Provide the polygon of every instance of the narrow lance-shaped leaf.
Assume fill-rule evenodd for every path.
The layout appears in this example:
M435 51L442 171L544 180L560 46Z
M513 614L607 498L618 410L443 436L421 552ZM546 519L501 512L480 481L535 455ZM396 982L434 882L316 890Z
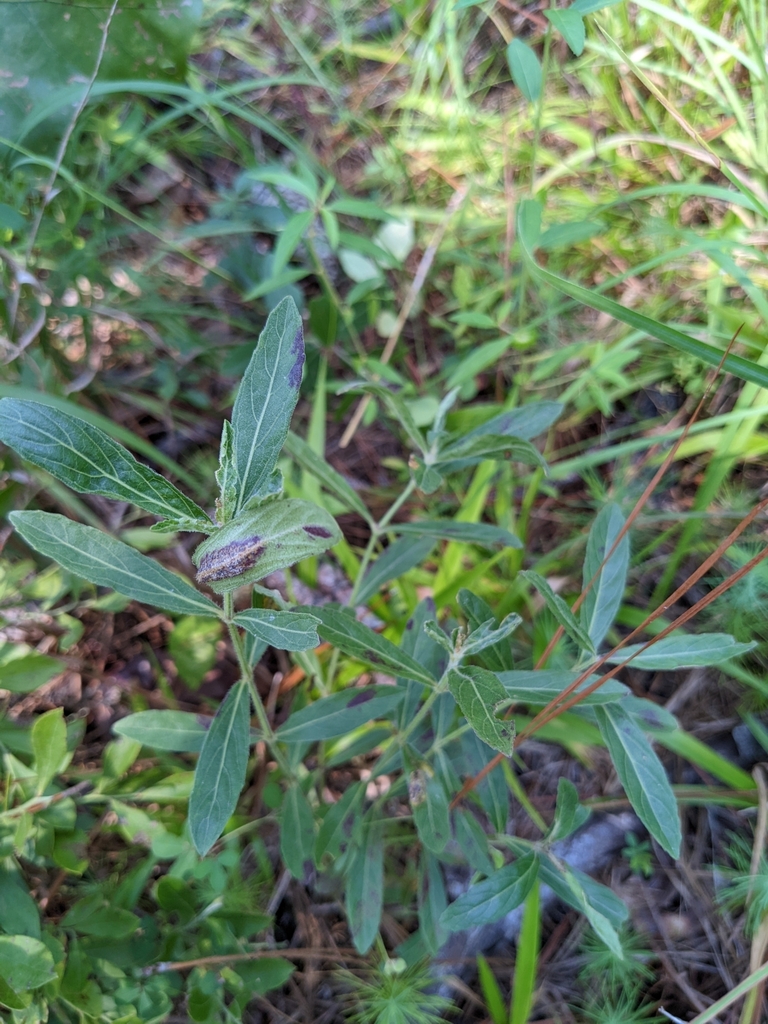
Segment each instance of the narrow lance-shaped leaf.
M375 719L390 715L405 697L405 688L390 686L372 686L361 688L351 688L322 698L291 714L285 723L276 732L277 740L288 743L312 742L331 739L344 735Z
M199 752L202 748L203 743L212 719L187 712L172 710L147 710L126 716L113 725L113 732L120 736L125 736L153 749L183 752Z
M67 740L66 727L63 717L63 709L59 707L51 710L37 717L32 728L31 740L34 757L34 767L38 777L36 793L41 795L59 770L66 751Z
M247 684L244 680L233 686L220 706L206 735L196 769L189 807L189 824L194 846L203 857L219 837L235 809L238 797L244 785L249 747L250 699Z
M490 524L462 522L453 520L422 520L405 523L393 523L390 528L394 533L445 539L468 543L487 548L501 548L505 547L522 548L522 542L514 535L505 529Z
M505 866L480 883L476 883L447 908L441 918L441 924L449 931L465 930L498 921L523 902L538 876L538 860L534 854L530 853Z
M238 489L235 510L242 511L252 501L258 501L270 493L270 480L287 435L290 422L298 397L304 362L304 347L301 317L292 298L286 297L271 311L239 388L232 415L233 446L238 476Z
M543 76L542 67L536 54L530 47L519 39L512 39L507 48L507 59L513 80L528 101L533 102L539 99L542 90Z
M97 494L114 499L128 502L151 513L171 520L177 529L210 532L214 526L204 511L162 476L136 460L130 452L97 427L85 421L37 402L8 398L0 400L0 439L25 459L45 470L77 492Z
M238 479L234 448L234 436L232 426L229 421L224 421L220 443L219 466L215 474L220 493L217 511L217 522L221 526L229 522L235 514L238 496Z
M416 539L404 538L391 543L365 574L357 596L358 603L365 604L386 583L403 575L411 569L420 564L428 557L435 545L436 539L432 537Z
M589 634L584 630L567 604L559 595L555 594L546 580L535 572L523 570L518 574L532 584L543 598L547 607L570 638L576 642L582 649L594 655L595 649Z
M739 643L730 634L716 633L672 635L655 642L647 650L639 653L646 644L627 645L607 660L614 664L623 662L631 657L633 668L653 670L671 670L720 664L732 658L742 656L755 648L756 642Z
M391 672L393 675L421 682L432 687L436 685L436 679L411 657L391 642L356 620L353 615L340 609L326 605L311 607L310 612L321 620L318 630L321 637L339 648L342 652L375 668Z
M516 438L486 434L482 434L470 438L466 437L452 442L440 451L438 464L442 469L442 463L447 462L469 460L479 461L483 459L507 457L514 461L521 462L547 469L546 462L536 448L528 441Z
M470 632L475 630L491 619L494 625L498 624L493 611L486 601L466 589L461 589L457 596L458 603L467 618ZM481 653L481 659L485 667L495 672L513 669L514 665L510 645L507 641L502 640L483 649Z
M80 524L60 515L36 511L12 512L9 517L19 534L36 550L54 559L67 570L97 585L109 587L130 598L172 612L210 616L221 616L221 610L182 577L166 569L156 561L97 529Z
M594 649L599 647L614 620L622 602L626 581L629 558L629 540L626 533L602 569L599 569L615 541L625 521L618 507L614 504L608 504L598 514L589 533L583 572L584 588L590 583L595 575L600 570L582 605L580 622L591 638Z
M352 510L358 512L367 522L372 523L370 513L364 503L345 478L316 453L305 441L290 431L285 440L284 448L303 469L311 474L329 491L334 494Z
M426 848L437 855L443 851L450 837L450 822L448 801L441 781L426 770L418 769L410 774L408 786L409 801L419 837Z
M362 842L348 868L346 879L346 909L354 945L360 954L366 954L378 933L383 903L383 845L379 828L369 823L364 829Z
M234 619L236 623L254 636L279 650L292 651L302 651L312 649L320 644L316 629L319 620L310 614L298 612L251 608L238 613Z
M194 552L193 561L198 569L198 582L207 584L218 593L227 593L241 586L253 583L278 570L288 567L305 558L318 555L341 540L342 534L334 519L324 510L309 502L291 499L275 502L241 515L203 542Z
M508 696L497 676L487 670L475 667L464 667L449 671L448 682L450 690L471 727L482 740L495 749L511 756L515 732L514 721L497 718L497 711L500 705L508 704Z
M280 845L282 859L293 877L300 880L303 876L306 863L312 864L314 860L315 839L313 813L306 796L297 784L293 783L285 794L282 811Z
M622 785L636 813L651 834L673 858L678 858L681 844L681 830L676 800L665 770L643 731L619 704L599 706L595 708L599 727Z

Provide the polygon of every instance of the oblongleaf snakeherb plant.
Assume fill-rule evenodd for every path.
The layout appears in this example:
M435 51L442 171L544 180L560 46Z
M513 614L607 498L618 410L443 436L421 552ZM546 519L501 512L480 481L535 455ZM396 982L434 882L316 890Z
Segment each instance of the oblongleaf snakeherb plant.
M403 431L411 449L409 481L390 508L377 521L347 481L289 429L302 379L304 348L301 319L291 298L272 311L240 385L232 416L222 432L215 518L90 423L39 403L5 398L0 403L0 440L75 490L126 502L160 518L152 529L206 534L193 556L199 587L101 530L43 511L14 511L10 521L30 546L84 580L176 615L217 618L227 626L241 673L210 722L177 710L137 712L116 724L117 734L155 750L198 753L188 812L189 835L198 854L205 857L223 833L244 822L236 813L253 746L266 750L280 788L280 852L285 868L303 879L309 865L340 880L353 943L363 953L376 941L383 906L385 869L393 847L408 844L413 862L419 927L398 951L410 963L439 950L450 932L495 922L525 901L540 881L585 916L601 939L621 955L618 933L627 909L611 891L561 860L558 843L583 825L589 814L572 783L561 778L553 820L547 824L526 801L507 762L489 773L464 801L457 798L463 782L482 770L497 752L509 758L515 749L515 720L539 711L576 681L584 693L559 731L550 724L547 740L604 743L629 800L648 831L671 856L678 855L681 838L675 795L652 743L683 737L674 718L612 678L596 689L589 665L596 664L624 597L630 544L619 507L608 503L597 516L588 535L584 566L586 597L577 613L534 571L519 574L565 634L557 669L535 669L522 617L513 611L500 621L485 600L463 587L448 588L439 608L431 598L412 603L399 643L361 622L354 610L374 598L382 587L423 563L441 540L488 549L521 548L520 539L500 526L438 518L395 522L395 515L415 492L433 494L451 474L502 459L546 468L532 440L550 427L562 410L555 402L538 402L502 412L459 436L446 427L457 393L446 395L428 432L422 432L397 392L369 381L352 386L374 393ZM260 584L270 574L327 551L343 540L334 516L313 502L283 498L278 459L283 450L341 506L361 514L371 530L347 603L299 607ZM718 663L751 649L727 636L678 634L601 658L616 663L631 658L636 668L663 669ZM268 645L293 653L309 680L301 703L276 730L254 684L254 668ZM355 755L366 755L370 767L331 805L323 800L328 770ZM511 788L526 804L543 837L536 842L507 834ZM466 892L449 904L441 864L465 861L475 874ZM355 686L357 665L373 669L373 682ZM392 801L410 805L410 814L391 814ZM318 651L322 639L335 651Z

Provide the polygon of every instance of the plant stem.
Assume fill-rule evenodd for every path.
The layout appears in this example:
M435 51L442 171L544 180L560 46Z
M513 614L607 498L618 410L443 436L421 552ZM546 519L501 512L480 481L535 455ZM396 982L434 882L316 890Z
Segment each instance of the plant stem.
M276 738L260 696L253 680L253 670L246 657L242 639L236 625L233 621L234 609L234 598L232 593L227 593L223 597L224 612L233 646L241 671L241 681L246 682L249 688L252 701L265 742L280 768L288 779L293 779L295 774L278 746Z

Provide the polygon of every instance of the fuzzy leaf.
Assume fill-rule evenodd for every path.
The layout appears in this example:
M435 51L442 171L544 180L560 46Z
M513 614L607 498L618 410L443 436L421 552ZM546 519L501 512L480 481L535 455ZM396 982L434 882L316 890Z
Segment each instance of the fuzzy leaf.
M286 297L270 313L239 388L232 415L233 447L238 479L235 513L273 493L270 481L286 437L299 392L304 362L304 343L301 317L292 298Z
M281 825L280 848L283 861L293 877L299 880L303 878L306 863L313 864L314 858L315 839L313 813L307 798L298 785L293 783L286 793L283 802Z
M153 749L183 752L198 752L202 749L204 738L213 719L186 712L171 710L147 710L126 716L113 725L113 732L118 735L127 737Z
M473 885L445 910L441 918L441 924L451 932L472 928L496 922L523 902L538 876L538 861L535 855L530 853L503 867L481 882Z
M614 620L622 602L626 581L629 558L629 538L625 535L599 574L587 595L581 609L580 622L591 638L594 649L598 649ZM583 572L583 579L585 588L598 571L624 524L624 518L616 504L608 504L600 511L593 524L589 534Z
M365 954L370 948L378 933L383 903L383 846L379 829L369 825L363 831L362 843L349 865L346 877L346 909L354 945L360 954Z
M320 644L316 629L319 620L310 614L298 612L251 608L238 613L234 619L237 624L259 639L264 641L275 649L287 651L301 651L313 649Z
M309 502L291 499L274 502L239 516L202 543L194 552L193 561L198 569L197 582L209 584L216 593L226 593L259 580L272 573L307 558L320 554L340 541L343 536L334 519L324 510Z
M205 737L196 769L189 807L189 822L192 839L199 854L204 857L219 837L234 811L245 780L250 738L250 699L247 684L242 680L231 688L218 710Z
M28 544L43 554L54 559L67 570L82 578L98 585L111 588L130 598L172 612L220 617L221 610L182 577L166 569L156 561L97 529L79 524L60 515L36 511L12 512L8 518Z
M694 667L718 665L732 658L742 656L755 648L757 642L739 643L730 634L716 633L672 635L655 642L647 651L634 657L631 663L632 668L652 670L671 670ZM624 647L608 660L614 664L623 662L642 649L646 644L635 644Z
M497 676L485 669L474 667L463 667L449 672L448 677L449 688L474 732L491 747L507 755L512 753L515 730L513 721L499 719L496 714L499 705L508 703L508 695Z
M582 649L588 651L591 655L595 653L591 638L581 626L570 608L564 600L553 592L548 582L535 572L523 570L518 574L532 584L543 598L547 607L565 631Z
M436 680L417 662L394 644L357 621L352 615L335 606L311 606L310 612L322 620L317 630L322 638L338 647L345 654L383 671L389 671L395 676L414 680L432 687L436 686Z
M79 493L97 494L116 500L128 502L153 514L173 520L179 529L210 532L214 527L204 510L158 473L137 461L126 448L114 441L99 428L83 420L36 402L10 398L0 400L0 439L26 460L43 469Z
M277 740L288 743L300 743L326 740L341 736L375 719L388 716L404 700L405 692L404 688L389 686L371 686L360 688L350 688L338 693L322 698L291 714L287 720L276 732Z
M595 708L599 727L617 773L627 795L638 816L651 834L674 859L679 856L681 841L680 821L676 800L665 770L646 735L620 704L599 706Z

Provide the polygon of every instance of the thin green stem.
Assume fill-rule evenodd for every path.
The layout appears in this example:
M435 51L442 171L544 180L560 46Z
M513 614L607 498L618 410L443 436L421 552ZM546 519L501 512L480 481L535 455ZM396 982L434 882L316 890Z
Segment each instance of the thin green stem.
M253 679L253 670L248 661L245 652L241 636L236 625L233 620L234 610L234 600L233 593L224 594L224 612L232 643L241 671L241 680L246 682L249 688L252 702L257 716L264 740L283 773L290 779L294 777L294 773L279 747L262 701Z

